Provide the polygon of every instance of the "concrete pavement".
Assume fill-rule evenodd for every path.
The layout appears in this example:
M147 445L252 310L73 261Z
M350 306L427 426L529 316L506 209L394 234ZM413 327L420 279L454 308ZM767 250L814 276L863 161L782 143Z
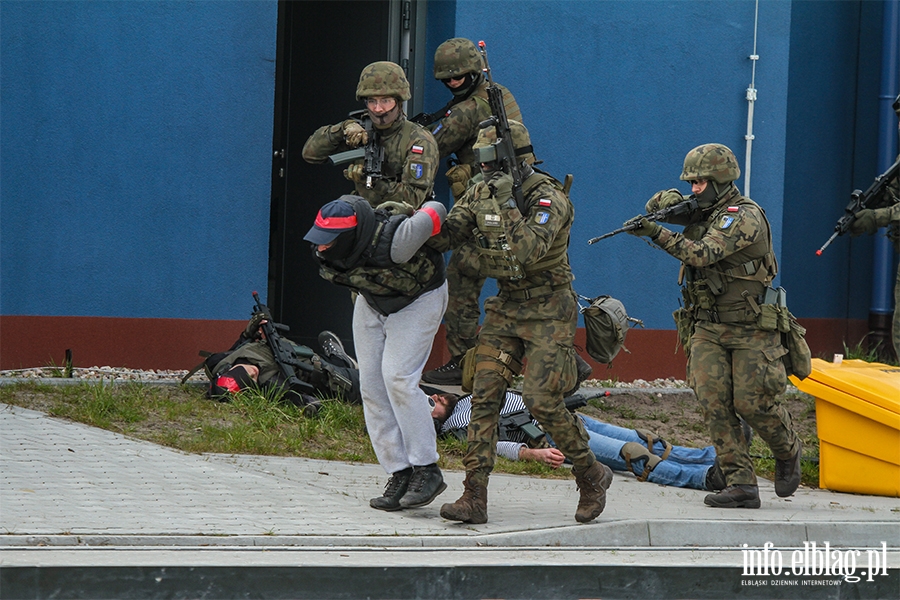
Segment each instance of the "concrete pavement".
M770 482L761 481L762 508L755 510L718 510L703 506L704 491L662 487L617 472L604 513L592 524L578 525L573 518L577 497L574 482L495 474L489 488L489 522L480 526L449 522L439 517L439 506L461 494L463 473L445 472L448 490L427 507L384 514L368 507L368 499L380 494L387 477L378 465L276 457L187 454L99 429L50 417L34 411L0 404L0 596L5 597L535 597L720 597L727 589L741 597L799 597L798 583L778 584L774 573L742 576L750 548L780 550L785 560L813 544L859 553L857 572L867 569L866 561L884 556L889 568L871 581L804 584L802 597L900 597L900 499L801 488L792 498L778 499ZM793 577L782 580L802 582L813 575Z

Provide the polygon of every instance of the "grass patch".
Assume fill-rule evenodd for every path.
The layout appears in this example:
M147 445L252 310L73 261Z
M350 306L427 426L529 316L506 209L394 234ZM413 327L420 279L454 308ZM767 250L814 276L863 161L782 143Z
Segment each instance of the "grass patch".
M278 397L250 390L236 395L232 402L222 403L207 399L202 388L194 386L168 386L139 384L82 384L58 386L30 382L0 387L0 402L32 409L187 452L287 456L369 463L377 462L366 431L362 407L324 398L317 417L305 417L302 409ZM582 411L601 420L625 427L649 429L675 444L699 447L708 445L708 434L695 400L677 396L658 397L646 393L637 395L616 395L591 399ZM818 486L818 440L815 435L815 400L800 392L786 394L796 424L806 424L799 430L804 444L803 484ZM495 472L544 477L571 478L570 469L553 469L541 463L509 461L498 457ZM438 439L441 469L463 470L467 442L453 438ZM770 479L774 474L774 461L767 446L755 436L751 451L755 458L757 474Z
M898 366L898 362L893 359L893 355L890 349L882 348L882 344L879 340L874 346L870 347L865 342L865 337L854 346L848 347L846 343L843 344L844 350L844 358L849 359L862 360L866 362L875 362L882 363L894 366Z

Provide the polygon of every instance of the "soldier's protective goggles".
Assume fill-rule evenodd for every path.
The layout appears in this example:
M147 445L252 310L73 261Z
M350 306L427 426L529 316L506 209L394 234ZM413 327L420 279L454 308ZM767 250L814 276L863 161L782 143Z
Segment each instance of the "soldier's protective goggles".
M372 108L379 106L389 110L389 109L393 108L396 103L396 99L393 97L369 97L365 99L365 103L367 107Z
M474 148L473 150L475 157L476 164L495 162L498 155L495 143L485 147Z

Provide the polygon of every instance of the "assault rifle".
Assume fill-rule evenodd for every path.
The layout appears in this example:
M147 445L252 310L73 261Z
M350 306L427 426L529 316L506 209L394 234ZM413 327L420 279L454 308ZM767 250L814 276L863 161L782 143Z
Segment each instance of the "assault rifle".
M490 118L480 123L480 128L494 126L497 134L497 140L494 145L496 159L502 170L511 176L513 180L512 192L515 202L521 213L525 215L525 206L522 188L523 179L518 166L518 162L500 87L494 83L488 61L485 41L478 41L478 47L484 63L484 71L488 84L486 89L492 114Z
M666 208L634 218L628 221L620 228L597 237L590 239L587 243L591 245L599 241L621 233L634 230L639 228L641 219L645 219L654 222L658 221L667 222L674 217L685 216L695 212L699 207L697 199L693 196L688 197L690 198Z
M886 185L893 179L897 177L900 170L900 159L898 159L886 172L876 177L871 186L864 193L857 189L852 192L850 201L844 210L844 215L839 218L834 228L834 232L820 249L815 252L819 257L823 252L838 236L846 234L856 217L859 211L868 208L873 199L879 196Z
M349 113L349 117L361 121L367 134L368 140L365 146L329 156L328 160L331 165L342 165L363 158L364 173L366 177L366 189L371 189L374 184L374 180L382 177L382 173L384 158L384 148L381 142L379 133L374 127L365 109Z
M256 304L253 312L262 316L261 327L269 347L278 366L285 380L286 391L291 401L302 406L306 406L314 416L318 409L318 403L311 403L303 394L315 394L314 386L297 378L295 369L299 369L309 372L313 371L314 367L297 359L294 355L291 342L279 333L290 331L288 326L274 322L268 307L261 302L257 292L253 290L252 295Z
M533 423L531 414L526 408L506 415L501 416L499 422L500 440L509 440L516 431L521 430L531 441L536 442L540 441L544 437L545 433ZM579 394L574 394L564 399L566 409L573 413L578 408L587 405L587 399Z

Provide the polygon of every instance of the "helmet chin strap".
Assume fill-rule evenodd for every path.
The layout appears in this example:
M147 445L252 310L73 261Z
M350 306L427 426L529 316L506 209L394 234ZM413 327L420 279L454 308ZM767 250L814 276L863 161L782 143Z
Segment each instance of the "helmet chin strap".
M377 129L387 129L396 122L399 118L401 110L401 105L398 99L394 108L380 115L376 115L369 110L369 115L372 121L373 126Z

